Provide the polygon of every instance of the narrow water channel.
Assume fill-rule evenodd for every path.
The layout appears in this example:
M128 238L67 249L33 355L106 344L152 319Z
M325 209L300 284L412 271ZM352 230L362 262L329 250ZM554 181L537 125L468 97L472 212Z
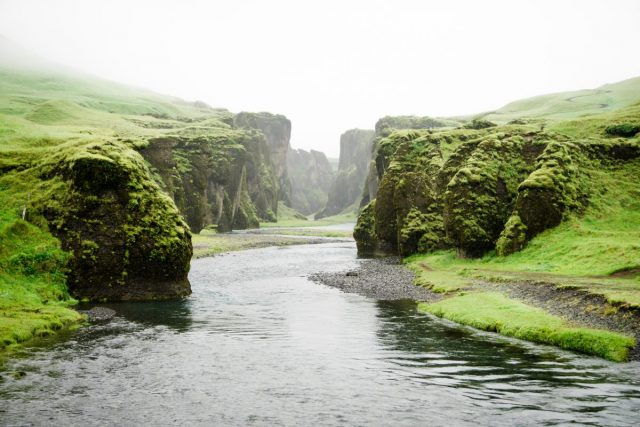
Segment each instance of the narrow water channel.
M416 313L413 301L385 302L345 293L309 281L305 276L316 271L340 271L357 266L354 243L336 243L257 249L193 261L190 277L194 296L182 302L111 305L119 314L111 323L87 327L63 339L26 352L23 357L9 361L0 370L0 425L493 425L563 424L572 422L594 425L637 425L640 408L640 363L617 364L474 331Z

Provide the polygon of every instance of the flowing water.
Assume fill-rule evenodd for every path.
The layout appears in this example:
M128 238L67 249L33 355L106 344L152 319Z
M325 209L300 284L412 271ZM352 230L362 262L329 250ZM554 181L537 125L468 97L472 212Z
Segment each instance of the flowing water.
M637 425L640 411L640 363L617 364L482 333L416 313L413 301L385 302L345 293L308 281L307 274L319 271L340 271L357 266L353 243L334 243L258 249L194 261L190 275L194 296L182 302L116 304L118 315L111 323L86 327L61 340L28 350L23 357L10 360L0 370L0 425L390 425L519 425L540 424Z

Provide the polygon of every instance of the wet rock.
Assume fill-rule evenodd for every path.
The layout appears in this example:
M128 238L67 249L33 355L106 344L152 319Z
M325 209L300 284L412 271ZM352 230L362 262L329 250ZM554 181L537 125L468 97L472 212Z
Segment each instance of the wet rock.
M94 323L99 323L106 322L112 319L116 315L116 311L112 309L104 307L94 307L89 310L84 310L80 312L87 315L89 322Z

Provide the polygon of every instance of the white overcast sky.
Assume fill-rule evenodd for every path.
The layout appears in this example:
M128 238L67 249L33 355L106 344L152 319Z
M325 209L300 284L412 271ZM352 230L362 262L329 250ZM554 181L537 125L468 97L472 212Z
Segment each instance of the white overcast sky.
M572 1L568 0L538 1L461 1L359 0L326 1L233 0L223 1L103 0L0 0L0 33L43 57L116 81L136 85L191 100L199 99L235 111L267 111L284 114L293 122L292 142L293 148L319 149L336 158L340 134L351 127L372 128L380 116L405 114L442 116L475 113L497 108L510 101L549 92L588 88L640 75L640 0Z

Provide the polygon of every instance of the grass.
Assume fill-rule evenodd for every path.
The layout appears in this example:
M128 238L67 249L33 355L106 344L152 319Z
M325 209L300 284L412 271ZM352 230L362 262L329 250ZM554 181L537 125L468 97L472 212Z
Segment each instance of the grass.
M543 95L512 102L495 111L481 115L482 118L499 123L503 123L524 117L558 120L565 120L575 118L589 114L595 114L613 111L632 105L640 100L640 78L634 78L611 84L607 84L597 88Z
M635 340L627 336L603 330L574 327L566 321L556 316L551 315L540 309L506 297L502 294L491 292L482 292L463 295L450 298L431 304L423 303L419 305L419 310L463 324L487 331L497 332L503 335L538 343L554 345L561 348L601 357L618 362L627 360L629 351L635 344Z
M268 228L258 233L265 235L275 235L298 236L320 237L335 238L353 238L353 232L349 230L326 230L311 228L290 228L280 227L276 228Z
M83 321L83 316L71 308L77 302L69 297L65 283L64 267L66 255L59 247L59 242L47 233L20 218L17 214L5 211L0 213L0 351L10 349L33 338L47 336L64 328L79 324Z
M234 234L218 233L204 230L199 234L192 234L193 252L194 259L218 255L223 253L272 246L283 246L310 243L309 239L286 236L267 234Z
M422 287L429 289L437 293L447 293L459 291L472 285L472 280L462 276L455 271L433 270L425 264L411 263L408 265L416 273L415 284Z
M351 212L323 218L319 220L314 220L308 219L304 220L295 218L279 218L277 223L272 223L268 222L259 224L261 228L273 228L277 227L288 228L314 227L327 226L355 222L357 217L355 213Z

